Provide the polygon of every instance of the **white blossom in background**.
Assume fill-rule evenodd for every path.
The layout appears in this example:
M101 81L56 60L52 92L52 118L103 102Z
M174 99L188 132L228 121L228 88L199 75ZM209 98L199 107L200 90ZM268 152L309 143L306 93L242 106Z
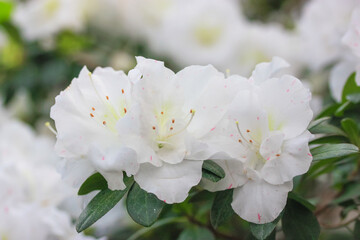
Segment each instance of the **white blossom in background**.
M135 174L134 179L143 189L154 194L160 199L168 203L177 203L185 200L191 187L198 184L202 176L202 162L215 153L204 142L204 136L209 132L213 131L216 124L226 111L236 92L236 82L231 79L225 79L224 75L211 66L189 66L176 74L164 66L164 62L138 57L136 67L129 74L134 82L134 88L133 97L136 104L135 110L127 114L124 118L128 121L127 125L116 125L121 136L126 139L127 145L135 150L140 167L139 172Z
M73 194L73 191L61 181L61 176L57 172L55 168L57 158L52 149L53 143L52 139L46 137L38 136L26 125L8 116L7 111L1 109L0 128L0 209L0 235L1 239L12 240L20 240L24 239L35 240L46 240L50 239L59 240L81 239L76 232L68 213L59 208L60 204L69 196Z
M350 50L350 54L342 58L340 62L331 70L330 75L330 89L332 95L336 101L340 102L343 88L348 78L353 72L357 71L356 78L356 84L360 85L360 27L360 2L357 8L353 10L351 21L349 25L348 29L342 39L342 43Z
M176 9L177 5L190 0L120 0L120 12L122 20L122 23L127 34L132 37L139 40L147 40L152 38L157 35L164 22L164 18L169 14L170 14L172 10Z
M336 0L312 0L305 5L302 11L302 15L297 24L297 29L303 44L301 57L310 69L317 71L325 67L325 66L338 60L348 53L346 47L340 42L347 29L350 21L352 11L356 6L360 4L358 0L344 0L340 1Z
M226 61L232 53L238 39L238 30L241 30L241 25L243 20L241 10L237 0L194 0L192 1L183 1L174 8L164 17L162 26L158 34L154 34L149 43L155 52L169 56L178 64L182 67L194 64L211 64L218 66Z
M117 128L128 121L125 116L133 110L132 95L131 97L132 87L129 78L123 71L116 71L111 68L96 68L94 73L90 73L85 66L80 73L79 77L74 79L69 87L57 96L55 105L51 109L51 117L55 122L57 133L57 140L55 149L58 155L63 158L63 162L62 173L66 180L76 187L80 186L89 176L95 172L99 172L104 176L108 183L109 189L125 189L122 176L124 170L129 176L136 173L138 169L138 164L136 160L136 152L127 147L123 144L128 141L122 137Z
M21 33L25 39L29 41L40 40L50 40L58 33L63 30L80 31L84 28L86 17L86 1L79 0L75 1L71 0L30 0L23 3L21 2L16 4L13 14L13 21L19 28Z
M216 191L234 188L232 207L239 216L247 221L259 224L271 222L278 216L285 206L288 192L293 188L292 177L303 174L309 169L312 159L309 149L308 142L312 135L306 130L313 114L309 106L311 95L298 79L289 75L284 75L279 78L273 77L275 73L288 65L285 61L279 58L275 58L269 63L262 63L257 65L251 77L247 80L239 79L241 83L241 88L225 117L213 133L213 139L209 142L215 150L222 151L228 155L227 160L222 154L216 162L226 171L226 177L215 184L205 179L203 184L206 189Z
M270 61L275 56L279 56L285 59L291 63L291 73L298 72L302 66L301 62L298 60L298 56L301 50L299 47L300 43L299 38L292 32L285 30L282 26L269 23L265 25L256 23L250 23L250 22L237 27L240 28L232 30L239 33L239 35L236 39L235 45L231 46L232 54L230 58L226 59L221 65L223 70L228 68L232 74L239 74L243 76L250 76L253 69L260 62L265 62Z

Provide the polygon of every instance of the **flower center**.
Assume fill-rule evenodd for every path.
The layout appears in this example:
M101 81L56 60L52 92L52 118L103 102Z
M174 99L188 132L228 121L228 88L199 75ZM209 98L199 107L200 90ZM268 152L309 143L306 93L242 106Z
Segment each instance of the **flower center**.
M246 150L246 156L243 156L243 158L246 158L246 163L247 167L257 170L261 169L262 167L266 162L264 158L260 153L260 149L261 143L258 142L255 137L253 137L250 130L248 128L246 131L242 131L239 126L239 122L237 120L236 122L236 126L239 133L240 137L238 141Z
M215 26L203 23L204 24L201 24L196 27L194 32L196 39L201 45L206 46L211 46L215 44L219 39L221 35L222 31L221 27L219 26Z
M89 117L91 118L99 124L105 127L114 132L116 132L116 124L118 120L122 118L126 115L129 104L126 99L125 94L125 90L121 88L121 93L122 97L117 100L111 99L108 95L100 94L96 87L92 77L92 73L89 73L90 80L93 88L100 103L100 107L96 108L95 106L91 106L89 110Z
M160 111L156 112L155 117L157 121L157 126L152 126L152 130L154 131L155 135L155 140L159 149L163 148L165 146L170 143L170 138L177 136L186 130L188 126L189 126L193 119L195 114L195 110L191 109L187 115L183 118L175 117L171 116L167 110L161 109Z

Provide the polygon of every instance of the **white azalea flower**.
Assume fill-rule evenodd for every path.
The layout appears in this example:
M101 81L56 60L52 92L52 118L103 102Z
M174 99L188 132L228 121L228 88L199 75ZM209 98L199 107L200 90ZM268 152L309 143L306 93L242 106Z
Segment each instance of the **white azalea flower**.
M341 99L343 88L349 76L355 71L357 72L356 77L356 84L360 85L360 27L360 2L358 7L353 11L351 21L348 30L345 34L342 39L342 43L346 45L350 49L352 54L348 56L343 57L343 59L331 70L330 75L330 87L331 93L335 100L339 102L341 101Z
M299 40L293 32L287 31L282 27L280 25L270 24L247 23L242 25L237 31L241 34L237 39L236 44L232 48L232 56L225 61L226 65L222 64L224 69L228 68L233 74L239 74L243 76L250 76L252 71L257 63L270 61L275 56L279 56L289 61L292 64L291 73L298 71L302 67L298 58L300 50L299 45Z
M139 171L134 177L136 182L145 190L154 194L160 199L170 203L181 202L185 200L191 187L199 183L202 175L202 161L196 161L208 159L213 153L202 141L204 136L209 132L213 131L216 124L225 112L236 91L235 82L230 79L225 79L224 75L211 66L194 66L188 67L176 74L164 66L163 62L137 57L137 67L128 74L134 76L134 97L137 103L136 110L126 115L128 125L118 125L119 133L126 138L127 144L137 151L138 160L141 164Z
M226 173L226 177L217 183L213 183L204 180L205 188L214 191L234 188L232 207L239 216L248 221L261 224L273 221L280 213L286 204L287 194L292 188L292 177L305 173L308 169L312 160L308 145L311 135L306 129L312 117L312 112L309 106L311 95L298 79L289 75L284 75L279 78L272 77L280 69L289 66L286 62L279 58L274 58L272 62L258 64L249 80L242 80L241 89L232 104L226 116L213 133L212 148L223 151L229 155L228 160L218 160L217 163L222 166Z
M346 32L351 15L352 10L359 4L359 0L346 0L342 1L334 0L312 0L305 5L302 15L297 25L301 39L304 45L303 56L304 61L308 64L311 69L318 70L335 61L347 54L346 48L341 43L341 39Z
M237 29L241 29L242 21L240 7L237 1L229 0L196 0L192 1L183 1L179 4L164 18L162 26L158 34L154 35L150 40L150 46L157 52L168 55L173 59L181 66L187 66L193 64L206 64L210 63L218 66L229 58L238 39Z
M164 18L174 9L176 9L177 4L188 0L121 0L120 7L120 12L124 28L130 36L143 40L147 40L152 38L158 34L160 29L164 22Z
M342 40L342 42L348 46L357 57L360 57L360 4L359 2L359 7L357 8L353 11L351 20L349 28Z
M17 3L13 15L13 21L20 29L23 36L29 41L38 40L46 40L52 37L57 33L63 30L79 31L83 29L85 18L85 2L79 0L75 1L71 0L31 0L24 3Z
M129 78L121 71L115 71L111 68L97 68L92 75L84 66L79 76L73 80L70 86L56 97L56 102L51 111L51 118L54 119L57 130L57 140L55 148L59 156L64 157L63 175L76 186L82 184L84 180L96 171L100 172L107 180L110 189L125 189L122 176L122 171L126 171L128 175L135 174L138 169L138 165L136 161L136 155L134 151L124 146L125 140L121 135L117 129L117 125L121 125L127 121L126 115L132 111L131 86Z

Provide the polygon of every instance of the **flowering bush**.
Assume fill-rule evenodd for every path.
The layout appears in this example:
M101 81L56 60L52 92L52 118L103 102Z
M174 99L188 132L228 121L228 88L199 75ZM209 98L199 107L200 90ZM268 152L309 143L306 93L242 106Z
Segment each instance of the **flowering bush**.
M360 101L359 52L360 36L360 4L358 0L265 1L261 0L40 0L0 0L0 240L65 240L69 239L134 240L170 239L187 240L217 239L224 240L256 239L261 240L358 239L360 235L359 192Z

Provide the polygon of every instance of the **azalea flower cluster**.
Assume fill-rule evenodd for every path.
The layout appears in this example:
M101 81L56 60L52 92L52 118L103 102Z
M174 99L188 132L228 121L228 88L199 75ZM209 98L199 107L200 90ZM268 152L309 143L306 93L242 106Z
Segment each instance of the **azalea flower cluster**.
M256 223L266 223L274 220L285 206L287 194L292 188L292 177L305 173L308 169L312 160L308 145L311 135L306 129L312 117L312 111L309 106L311 95L298 79L290 75L274 76L282 69L289 66L283 59L276 57L270 62L257 65L251 77L247 79L238 75L226 76L210 65L204 66L189 66L176 73L165 67L163 62L137 56L137 66L127 74L110 68L96 68L92 74L85 66L77 78L73 79L71 85L57 96L55 105L51 108L51 118L55 121L57 140L55 147L57 154L63 158L62 174L66 180L77 186L95 172L101 173L108 182L108 187L112 190L124 189L123 172L130 176L146 191L154 194L161 200L169 204L182 202L187 198L189 190L200 183L206 189L213 191L234 189L232 206L236 213L245 220ZM226 172L226 177L217 183L202 180L202 168L203 162L210 159L216 161Z
M73 194L73 190L62 182L60 174L56 170L55 166L57 158L52 149L53 141L49 137L35 135L33 131L26 125L18 121L11 118L5 110L0 109L0 197L0 238L8 240L28 239L31 240L46 240L50 239L59 240L93 240L93 237L86 237L81 234L77 234L72 223L71 218L67 211L60 208L63 202Z

